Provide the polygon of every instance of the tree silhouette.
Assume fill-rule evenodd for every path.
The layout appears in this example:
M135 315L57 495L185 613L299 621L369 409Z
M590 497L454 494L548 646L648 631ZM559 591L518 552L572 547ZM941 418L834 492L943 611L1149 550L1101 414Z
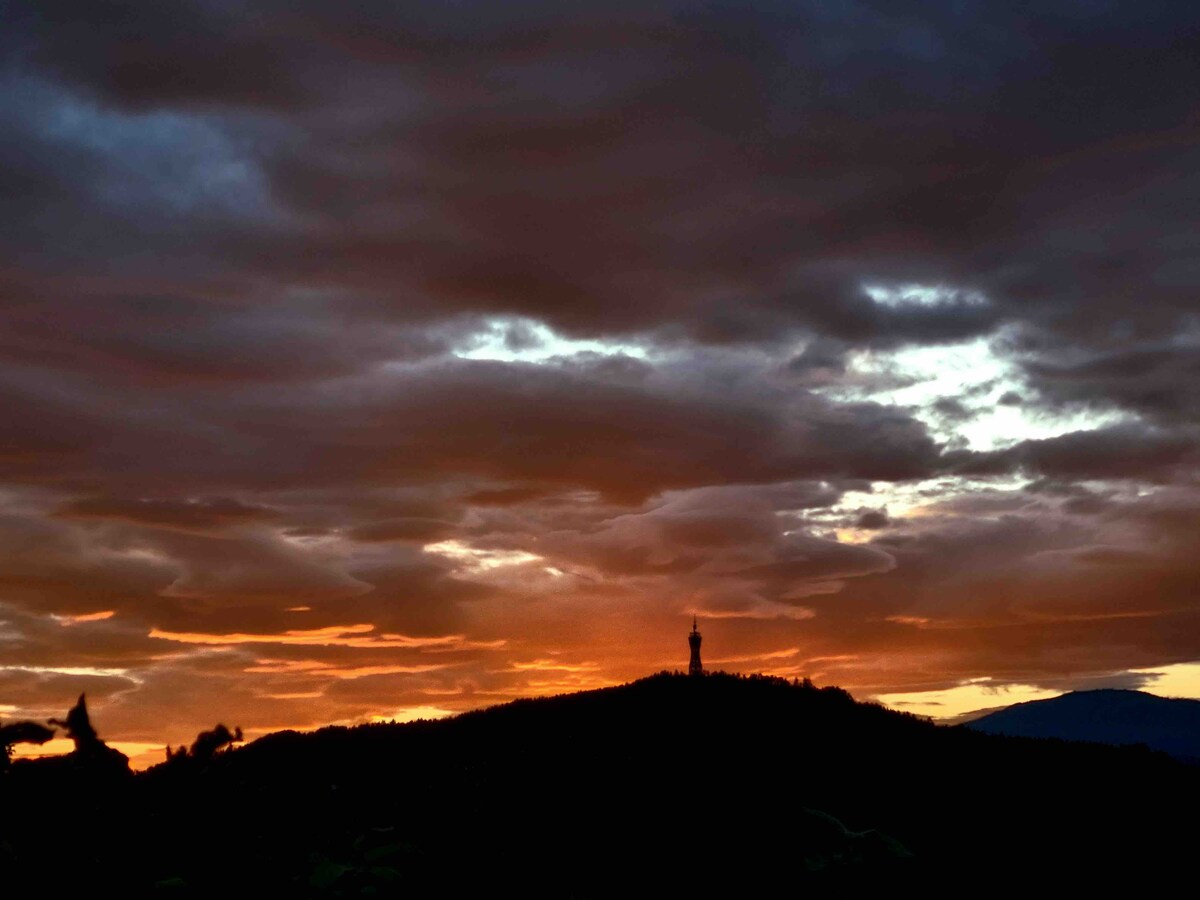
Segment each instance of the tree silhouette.
M68 737L75 742L76 751L86 751L99 744L103 744L91 723L86 704L86 694L81 694L78 699L76 705L68 712L65 720L50 719L49 724L65 728Z
M169 744L166 748L167 762L178 762L189 759L204 762L209 761L221 751L243 741L243 733L240 726L231 731L224 723L219 723L212 729L198 734L190 749L183 744L173 750Z
M76 704L67 714L65 720L50 719L49 724L64 728L68 737L74 741L75 749L66 758L75 765L100 770L129 773L128 757L103 742L91 723L86 704L86 695L81 693Z

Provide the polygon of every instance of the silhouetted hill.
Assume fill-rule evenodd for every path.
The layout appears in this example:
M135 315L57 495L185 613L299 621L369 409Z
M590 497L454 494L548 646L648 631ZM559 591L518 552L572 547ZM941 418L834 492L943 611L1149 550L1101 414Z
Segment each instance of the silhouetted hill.
M1164 698L1134 690L1094 690L1066 694L1056 698L1020 703L972 720L966 727L992 734L1093 742L1117 745L1142 744L1188 761L1200 762L1200 700Z
M137 894L153 884L180 897L271 890L287 896L465 896L496 892L531 897L842 895L870 890L916 889L926 896L953 893L985 872L989 885L1069 876L1073 887L1133 872L1148 889L1158 877L1189 871L1199 771L1146 749L1036 741L944 727L854 700L843 691L761 677L660 675L616 688L509 704L447 720L275 734L204 761L184 758L123 781L57 783L35 764L16 763L2 787L3 829L0 868L7 876L85 880Z

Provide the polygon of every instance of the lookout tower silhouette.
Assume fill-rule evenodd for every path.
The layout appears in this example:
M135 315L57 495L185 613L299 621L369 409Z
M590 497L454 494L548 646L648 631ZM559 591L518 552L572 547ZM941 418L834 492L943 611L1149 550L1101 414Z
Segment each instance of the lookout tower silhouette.
M697 629L696 617L694 615L692 631L688 634L688 641L690 650L689 675L697 676L703 674L703 670L700 652L702 637L700 633Z

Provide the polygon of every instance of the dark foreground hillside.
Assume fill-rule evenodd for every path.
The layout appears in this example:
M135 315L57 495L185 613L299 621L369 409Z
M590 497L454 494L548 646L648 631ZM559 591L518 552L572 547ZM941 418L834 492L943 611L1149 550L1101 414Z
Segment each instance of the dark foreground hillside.
M947 897L985 880L989 887L1064 879L1075 887L1132 876L1148 891L1173 874L1190 872L1200 771L1147 750L1001 737L934 726L917 718L854 702L846 693L771 679L663 674L613 689L507 705L445 721L276 734L203 764L186 758L135 777L94 778L60 765L16 764L0 786L0 863L8 886L30 878L47 887L82 882L139 893L151 887L165 896L240 895L267 888L287 896L471 896L497 892L537 897L841 895L899 887Z

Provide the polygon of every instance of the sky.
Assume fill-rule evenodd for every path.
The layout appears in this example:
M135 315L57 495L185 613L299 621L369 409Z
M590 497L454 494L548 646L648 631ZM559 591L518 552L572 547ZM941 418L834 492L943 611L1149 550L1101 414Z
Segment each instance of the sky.
M806 678L937 718L1075 689L1124 687L1200 697L1200 230L1200 13L1188 4L1084 2L480 3L0 1L0 596L0 717L60 717L84 690L100 733L142 764L220 720L248 732L436 716L522 697L588 689L687 665L686 633L698 615L707 667Z

